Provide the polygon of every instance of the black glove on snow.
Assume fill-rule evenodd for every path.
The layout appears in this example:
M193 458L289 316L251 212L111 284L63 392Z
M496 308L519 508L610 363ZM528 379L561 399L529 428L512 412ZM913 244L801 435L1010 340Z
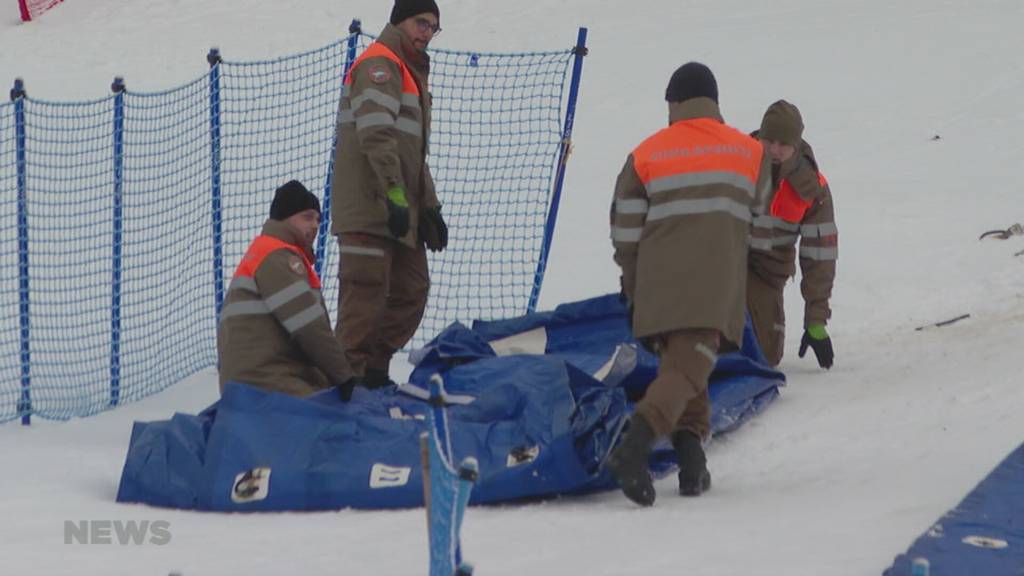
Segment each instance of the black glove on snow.
M827 369L832 368L834 357L834 352L832 343L830 337L824 332L824 328L820 326L820 332L817 332L816 327L812 326L805 330L801 342L798 354L800 358L804 357L809 346L814 352L820 367Z
M445 249L448 243L448 228L441 214L441 205L424 209L421 213L421 216L418 227L420 237L423 239L428 249L434 252L439 252Z

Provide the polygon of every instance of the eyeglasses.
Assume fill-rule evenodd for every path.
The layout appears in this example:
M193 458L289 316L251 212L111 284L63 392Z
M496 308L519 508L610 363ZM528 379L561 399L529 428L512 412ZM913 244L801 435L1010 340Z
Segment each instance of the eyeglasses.
M414 20L417 25L420 32L424 32L431 31L432 34L436 36L440 33L442 29L438 24L434 24L425 18L421 17L416 17Z

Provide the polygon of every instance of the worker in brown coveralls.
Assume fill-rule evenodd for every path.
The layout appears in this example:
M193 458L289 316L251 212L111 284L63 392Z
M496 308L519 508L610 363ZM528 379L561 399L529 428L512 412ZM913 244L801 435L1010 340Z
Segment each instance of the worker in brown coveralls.
M439 30L439 10L434 0L395 0L389 24L356 61L345 78L339 110L333 182L332 233L337 234L340 250L339 275L339 317L335 332L355 372L369 388L392 384L388 371L393 354L407 344L417 330L425 310L430 283L425 247L437 252L447 247L448 233L427 161L431 119L431 96L428 90L429 57L425 50Z
M622 271L622 290L630 310L630 319L634 335L659 356L658 374L639 402L622 439L607 459L607 467L628 498L645 507L654 504L655 492L648 467L648 457L655 440L669 435L675 448L679 466L679 493L695 497L708 489L711 481L702 444L710 430L710 406L707 387L721 341L734 345L741 342L745 321L745 293L748 245L753 209L768 198L770 170L761 142L725 124L719 111L717 82L706 65L690 61L675 71L666 89L670 126L657 132L632 151L617 180L611 212L611 232L615 259Z
M230 381L248 384L265 390L297 396L305 396L332 386L337 387L343 400L348 400L356 383L341 346L334 337L321 291L320 280L314 269L312 248L320 223L319 199L294 179L277 189L270 210L270 217L249 247L238 266L226 295L218 326L219 384L222 392L225 384Z
M795 275L796 245L799 238L799 262L802 275L801 290L805 305L803 321L804 331L798 354L803 358L808 348L813 350L820 366L827 369L833 365L834 353L831 339L825 328L831 313L829 302L832 293L838 254L838 232L835 222L832 194L828 183L819 169L810 145L803 139L803 120L797 106L780 99L765 111L760 129L751 135L763 141L772 161L772 197L766 213L756 215L753 224L748 269L747 302L756 336L769 364L775 367L781 361L784 351L785 321L783 296L786 282Z

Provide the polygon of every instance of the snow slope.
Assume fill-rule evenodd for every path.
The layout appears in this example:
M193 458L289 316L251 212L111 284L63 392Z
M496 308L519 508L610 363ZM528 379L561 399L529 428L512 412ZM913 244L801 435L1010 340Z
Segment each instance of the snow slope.
M555 49L572 45L577 25L591 29L572 155L541 308L618 289L607 233L607 207L615 177L629 149L666 122L663 88L674 67L690 59L705 61L718 76L723 114L737 128L754 129L768 103L784 97L801 107L813 147L836 196L841 247L831 332L837 348L836 367L827 373L795 355L803 312L797 284L787 293L789 386L772 409L736 434L713 441L709 453L715 488L699 500L677 498L672 478L658 483L660 498L653 509L637 509L616 492L522 506L474 508L467 514L463 543L466 554L485 575L561 574L844 575L879 574L929 523L953 505L1024 438L1024 388L1016 355L1024 338L1024 255L1024 239L977 241L980 232L1024 220L1024 194L1016 174L1024 149L1023 4L1016 0L777 0L772 2L635 0L490 1L444 0L438 47L484 51ZM134 405L82 421L0 426L0 572L7 574L349 574L424 574L427 541L422 511L248 515L196 514L113 503L132 420L164 419L175 411L194 412L215 400L217 378L207 371ZM160 90L204 74L207 48L218 45L229 60L266 58L320 46L344 34L352 17L361 17L370 32L383 26L391 3L378 1L70 0L34 23L18 24L16 2L8 0L0 18L0 82L23 76L31 96L52 100L103 97L114 74L124 75L131 90ZM66 545L65 520L168 520L173 540L165 546ZM972 318L944 328L915 331L915 327L966 313Z

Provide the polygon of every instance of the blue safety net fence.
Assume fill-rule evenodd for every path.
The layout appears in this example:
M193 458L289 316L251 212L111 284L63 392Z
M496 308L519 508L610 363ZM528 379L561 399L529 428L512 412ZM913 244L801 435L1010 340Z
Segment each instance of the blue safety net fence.
M275 188L289 179L299 179L323 199L325 217L316 249L329 310L336 319L338 243L327 233L336 115L344 71L374 37L360 32L317 50L260 63L212 60L208 75L159 94L117 90L110 97L88 102L50 102L16 94L0 106L0 246L0 337L0 422L33 414L55 419L89 415L156 392L216 362L216 317L223 293L240 258L266 218ZM552 206L557 207L557 181L567 145L566 117L571 117L570 88L575 52L572 47L561 51L508 54L431 50L434 111L429 161L451 231L448 251L431 256L432 287L426 316L411 345L421 345L455 320L497 319L526 313L543 279L542 255L550 244Z

